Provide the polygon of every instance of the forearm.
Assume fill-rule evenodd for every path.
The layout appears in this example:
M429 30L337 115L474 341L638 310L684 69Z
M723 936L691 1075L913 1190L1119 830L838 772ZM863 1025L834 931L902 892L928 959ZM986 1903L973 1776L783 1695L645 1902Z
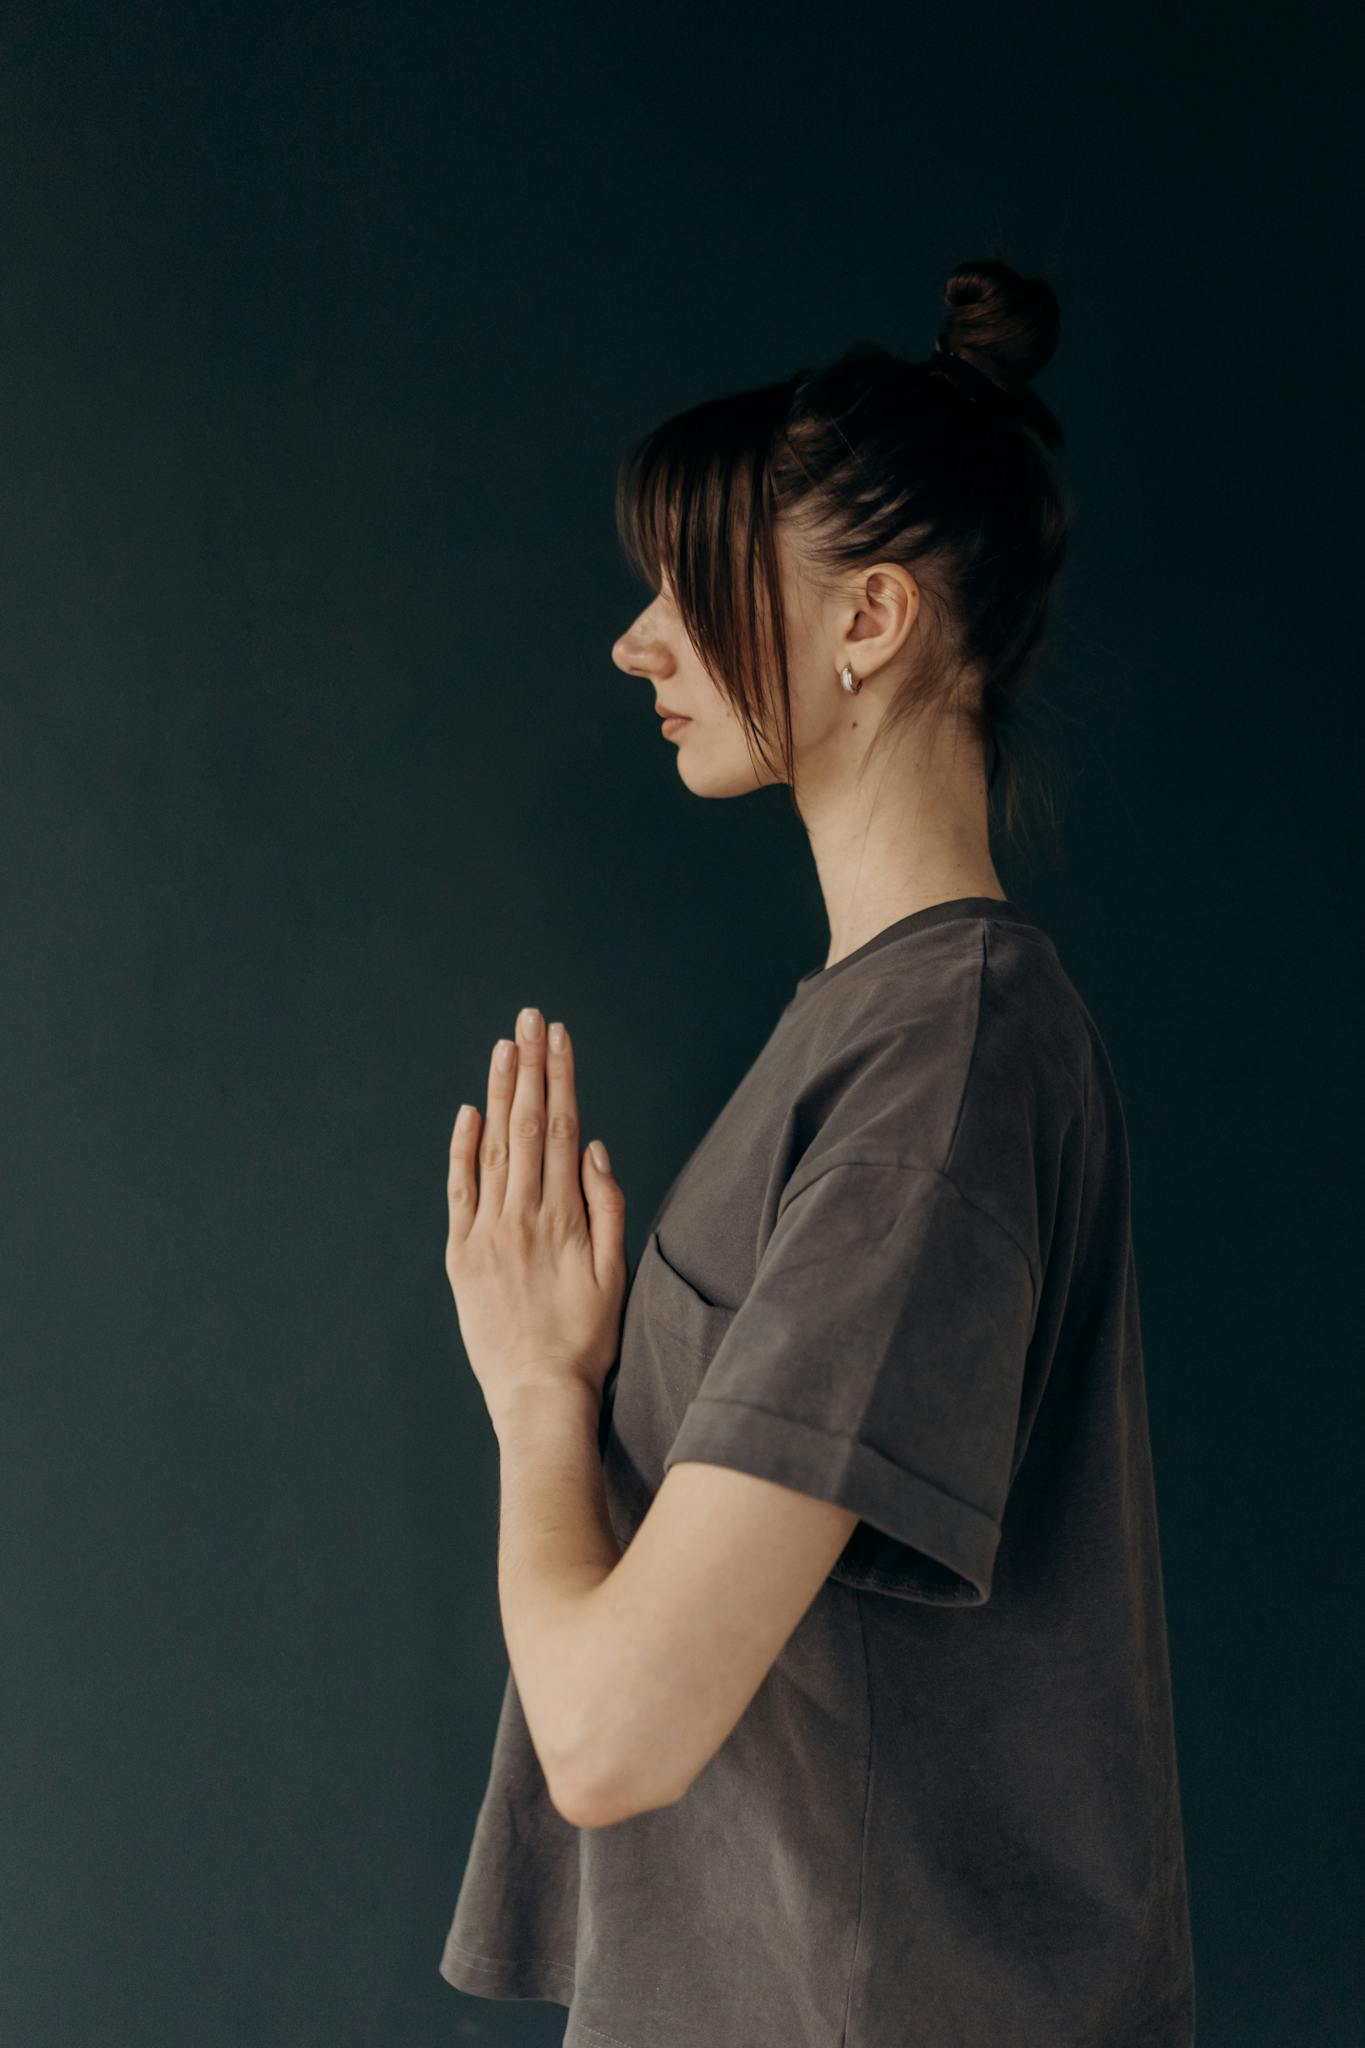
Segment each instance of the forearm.
M598 1439L600 1397L586 1381L567 1379L528 1390L494 1419L501 1457L498 1562L499 1601L509 1661L533 1743L553 1796L569 1805L579 1800L581 1766L592 1732L589 1723L594 1658L589 1631L595 1609L592 1597L623 1555L608 1518Z

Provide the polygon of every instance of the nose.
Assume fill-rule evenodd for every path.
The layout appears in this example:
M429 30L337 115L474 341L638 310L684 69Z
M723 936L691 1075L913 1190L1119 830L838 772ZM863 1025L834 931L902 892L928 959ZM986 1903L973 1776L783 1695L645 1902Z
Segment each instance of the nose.
M615 642L611 649L611 661L624 673L649 677L663 674L671 664L667 650L657 635L644 628L643 619L637 619Z

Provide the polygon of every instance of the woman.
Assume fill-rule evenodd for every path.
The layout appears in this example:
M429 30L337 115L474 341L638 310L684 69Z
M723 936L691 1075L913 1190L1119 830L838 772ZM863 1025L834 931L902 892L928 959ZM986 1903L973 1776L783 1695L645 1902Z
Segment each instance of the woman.
M1039 645L1069 526L1056 418L1026 384L1056 348L1057 303L1048 284L986 261L953 272L936 351L916 364L863 344L826 369L694 408L647 437L621 474L622 538L657 595L613 648L616 665L650 685L687 788L714 797L785 781L808 832L832 929L827 962L801 976L770 1037L663 1199L628 1291L621 1192L607 1166L581 1155L568 1035L531 1010L452 1145L447 1273L501 1450L500 1599L511 1664L488 1782L440 1970L468 1993L565 2003L568 2048L1183 2048L1193 2040L1193 1966L1121 1103L1101 1039L1048 934L1003 890L990 853L991 797L1013 823L1018 790L1003 727Z

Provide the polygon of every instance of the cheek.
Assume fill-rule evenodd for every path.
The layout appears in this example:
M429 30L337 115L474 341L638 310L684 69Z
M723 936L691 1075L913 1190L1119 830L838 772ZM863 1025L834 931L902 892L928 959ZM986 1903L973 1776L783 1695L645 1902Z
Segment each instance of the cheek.
M814 680L807 676L792 688L792 722L794 742L799 748L818 746L834 732L846 726L850 718L858 715L856 698L843 690L836 675L832 671L827 679Z

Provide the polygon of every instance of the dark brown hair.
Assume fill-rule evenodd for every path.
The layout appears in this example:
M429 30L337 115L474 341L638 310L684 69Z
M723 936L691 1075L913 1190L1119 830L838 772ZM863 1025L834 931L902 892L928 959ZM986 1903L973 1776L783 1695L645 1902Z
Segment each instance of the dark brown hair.
M627 452L617 480L615 522L628 559L655 591L666 573L687 634L708 672L736 709L753 760L788 782L797 809L786 641L775 522L791 532L804 571L823 585L880 561L895 561L913 573L921 591L915 668L876 736L879 742L921 709L958 710L982 742L995 821L1014 834L1028 787L1019 765L1019 692L1042 642L1052 587L1064 559L1070 520L1070 496L1051 456L1064 440L1056 415L1026 384L1055 354L1059 329L1058 303L1051 286L998 260L959 264L944 286L945 317L933 354L911 362L868 340L856 343L831 365L696 405L658 426Z

